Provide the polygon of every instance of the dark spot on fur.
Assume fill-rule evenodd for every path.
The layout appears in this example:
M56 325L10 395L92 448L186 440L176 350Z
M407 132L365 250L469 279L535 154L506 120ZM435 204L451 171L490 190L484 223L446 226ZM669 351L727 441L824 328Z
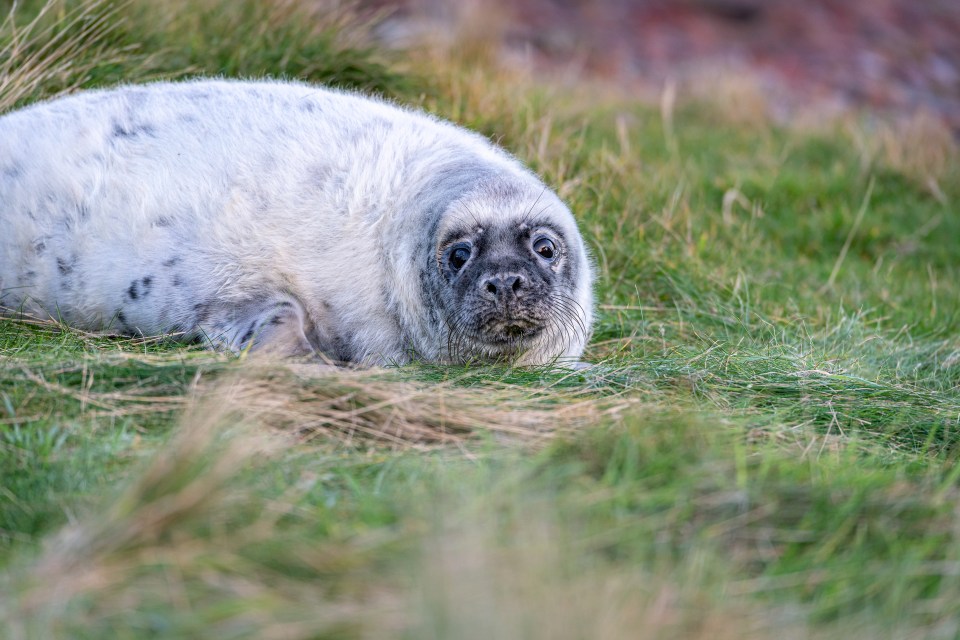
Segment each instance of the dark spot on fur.
M183 285L184 283L182 279L179 274L173 276L172 282L172 286L175 287L179 287Z
M77 212L78 210L78 217L80 220L84 220L88 219L90 214L89 208L86 204L82 203L78 206Z
M178 256L176 256L164 261L162 265L166 267L172 267L179 263L182 259Z
M209 304L207 303L198 303L194 304L193 308L196 318L196 323L199 324L204 323L209 317L210 313Z
M67 261L66 259L57 257L57 267L60 274L64 276L69 275L73 270L75 265L75 261Z
M435 269L424 269L419 272L419 277L421 289L428 299L426 309L429 315L429 322L435 326L440 325L439 309L444 308L438 282L440 276ZM402 316L399 311L395 306L390 311L392 321L402 328Z
M352 340L336 334L333 339L333 349L334 353L332 355L338 362L352 362L354 355L354 351L352 347Z
M124 95L129 106L134 107L140 106L147 100L148 92L145 90L127 90Z
M129 139L141 137L156 137L155 127L148 124L125 124L118 121L114 121L111 132L111 135L115 138Z
M2 172L5 177L9 179L15 179L19 177L22 173L23 169L21 165L17 164L12 164L3 168Z
M39 238L33 242L33 248L34 252L39 256L45 252L47 246L46 243L47 238Z
M161 216L154 220L151 224L152 227L157 228L163 228L172 226L173 221L170 217Z
M142 291L141 295L145 297L145 296L149 294L152 288L153 276L147 276L141 279L141 283Z
M277 160L275 155L267 153L260 160L260 166L259 170L265 173L272 171L277 167Z
M119 310L116 315L116 319L120 326L121 330L125 333L131 333L131 328L123 311Z
M256 321L253 321L241 338L239 344L242 345L246 344L253 336L256 329L257 324Z
M283 316L279 316L275 316L270 320L269 324L276 326L283 324L284 320Z
M139 298L138 282L137 280L133 280L130 285L126 292L127 297L132 300L135 300Z
M306 169L306 181L312 185L320 189L324 189L329 183L333 181L333 171L332 167L326 164L316 164Z
M27 271L18 275L17 278L18 285L22 286L26 286L27 284L32 283L36 275L36 272L32 270Z

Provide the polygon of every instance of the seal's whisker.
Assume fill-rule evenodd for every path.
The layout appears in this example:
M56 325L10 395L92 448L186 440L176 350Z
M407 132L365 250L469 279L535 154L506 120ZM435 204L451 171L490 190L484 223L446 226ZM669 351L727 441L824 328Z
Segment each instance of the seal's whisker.
M450 324L449 321L446 321L446 350L445 357L449 360L453 360L453 353L452 355L454 335L456 330L455 327Z
M540 192L537 197L521 218L521 224L528 223L530 214L537 205L543 196L546 191L546 186Z
M578 333L584 338L586 338L586 328L583 320L577 310L582 308L574 302L566 298L557 296L556 301L556 307L565 312L559 320L570 326L572 330Z
M574 316L574 321L580 321L580 317L579 310L571 300L561 296L556 296L553 301L553 308L561 308Z
M556 289L551 290L551 294L572 304L577 308L582 316L586 317L586 312L582 306L577 300L570 296Z
M559 306L553 313L554 319L557 325L562 328L563 338L563 342L561 351L566 351L573 344L584 341L585 337L582 328L582 322L575 316Z
M541 215L552 207L552 203L547 203L538 211L537 212L535 216L531 216L535 219L539 219Z
M464 312L461 312L456 319L456 326L457 330L456 339L454 343L454 350L455 362L462 364L467 360L464 354L464 343L473 337L469 335L469 324Z
M453 363L457 363L459 361L459 357L458 353L461 328L460 328L458 319L454 319L454 321L450 328L448 335L447 355L449 360Z
M569 322L569 314L562 314L559 309L554 311L554 316L557 326L562 329L562 340L561 351L565 351L565 348L571 344L575 339L578 333L577 326L573 323Z
M588 338L588 330L585 323L585 319L587 315L585 310L579 302L573 298L558 291L553 291L556 300L560 301L572 311L571 315L578 324L584 339Z
M474 223L477 227L481 227L482 225L478 216L471 205L465 205L464 207L467 214L473 219Z

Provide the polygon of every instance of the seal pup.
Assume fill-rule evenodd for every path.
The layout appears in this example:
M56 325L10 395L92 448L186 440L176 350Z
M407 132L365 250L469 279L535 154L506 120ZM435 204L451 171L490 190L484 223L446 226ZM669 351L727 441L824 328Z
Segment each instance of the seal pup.
M73 327L142 336L171 335L237 351L252 348L292 357L320 353L326 360L366 364L508 360L528 366L581 357L592 321L592 266L574 218L553 191L515 159L477 134L422 113L363 96L294 82L197 80L90 91L30 106L0 117L0 308L35 315L49 315Z

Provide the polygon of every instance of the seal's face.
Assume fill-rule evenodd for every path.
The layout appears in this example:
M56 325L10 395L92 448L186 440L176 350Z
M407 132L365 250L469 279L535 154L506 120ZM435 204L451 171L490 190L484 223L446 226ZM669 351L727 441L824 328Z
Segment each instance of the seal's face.
M446 229L437 244L436 265L444 283L441 297L446 317L448 355L453 361L506 359L538 364L568 353L571 345L585 343L588 318L576 292L579 285L578 269L587 268L581 245L567 237L564 229L549 218L533 219L528 216L514 215L491 220L475 216L466 217L467 224Z

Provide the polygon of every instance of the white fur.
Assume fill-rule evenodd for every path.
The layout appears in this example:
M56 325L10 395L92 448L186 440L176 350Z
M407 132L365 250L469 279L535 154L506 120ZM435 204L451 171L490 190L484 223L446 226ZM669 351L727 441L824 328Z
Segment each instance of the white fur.
M177 330L190 336L211 331L197 318L196 301L215 302L216 309L247 309L252 303L291 300L302 306L307 324L321 336L347 327L358 349L352 359L365 362L407 362L412 351L427 359L443 360L442 328L425 319L412 239L426 232L421 201L438 168L468 158L538 186L540 182L512 158L477 135L431 117L365 97L297 83L194 81L92 91L32 106L0 117L0 305L34 314L50 314L84 329L118 328L117 314L123 312L123 329L150 336ZM584 266L575 294L584 315L579 320L589 326L592 306L590 268ZM552 213L586 257L573 218L551 192ZM493 222L517 213L492 207L474 207L470 214ZM586 334L551 356L579 358ZM409 326L399 328L389 309L397 309ZM228 316L242 322L247 317L238 312Z

